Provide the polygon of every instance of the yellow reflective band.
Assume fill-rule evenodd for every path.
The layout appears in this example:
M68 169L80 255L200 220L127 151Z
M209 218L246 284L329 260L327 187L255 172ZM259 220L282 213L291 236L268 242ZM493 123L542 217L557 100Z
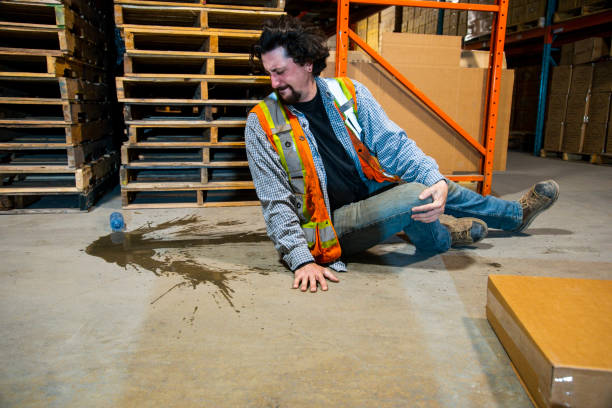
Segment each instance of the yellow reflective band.
M333 239L329 241L321 242L321 247L326 249L333 246L337 244L338 242L336 238Z
M340 78L336 78L336 79L340 86L347 100L351 100L353 96L342 79Z
M274 129L276 125L272 119L269 111L268 107L265 102L261 101L260 104L261 106L267 121L270 128L270 129Z
M273 137L274 143L277 149L281 163L283 167L289 176L289 170L284 153L283 149L282 144L277 134L274 134Z

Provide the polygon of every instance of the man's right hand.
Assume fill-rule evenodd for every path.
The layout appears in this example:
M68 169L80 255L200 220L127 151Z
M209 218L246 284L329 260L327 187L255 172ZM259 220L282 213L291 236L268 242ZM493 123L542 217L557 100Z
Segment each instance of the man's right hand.
M295 270L294 275L295 276L293 286L294 289L300 288L300 290L305 292L309 286L311 292L317 292L317 282L320 284L323 291L327 291L328 288L326 278L333 282L339 282L339 280L330 269L321 266L315 263L309 263Z

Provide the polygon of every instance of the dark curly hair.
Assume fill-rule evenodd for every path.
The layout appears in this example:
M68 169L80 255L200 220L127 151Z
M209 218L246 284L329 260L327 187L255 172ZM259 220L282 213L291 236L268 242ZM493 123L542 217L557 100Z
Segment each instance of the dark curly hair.
M275 20L267 20L263 26L263 31L257 43L252 46L250 57L252 65L262 69L261 62L261 55L275 49L280 46L284 48L288 57L291 57L296 64L303 65L307 63L313 63L313 75L318 76L326 68L326 60L329 55L329 50L326 44L326 39L322 32L317 27L306 25L296 18L288 15L285 15Z

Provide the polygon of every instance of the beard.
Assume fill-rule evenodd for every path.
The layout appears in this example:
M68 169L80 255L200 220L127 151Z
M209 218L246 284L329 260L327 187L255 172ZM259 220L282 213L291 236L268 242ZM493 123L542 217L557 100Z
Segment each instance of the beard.
M295 91L293 87L289 85L287 85L284 87L275 89L281 101L287 104L293 104L298 102L301 98L301 93ZM281 95L280 91L285 91L284 97L283 95Z

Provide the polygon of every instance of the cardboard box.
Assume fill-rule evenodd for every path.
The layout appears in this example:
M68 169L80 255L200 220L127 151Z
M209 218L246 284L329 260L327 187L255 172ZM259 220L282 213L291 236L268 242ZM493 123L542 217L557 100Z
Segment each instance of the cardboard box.
M524 19L519 23L523 23L537 21L542 17L546 16L546 0L533 0L526 4Z
M453 36L424 35L404 33L383 33L382 38L381 54L393 65L400 64L408 64L415 66L460 67L461 45L462 41L461 37Z
M540 277L491 275L488 282L486 314L488 320L511 360L525 388L537 407L567 407L608 408L612 406L612 354L609 349L612 342L612 281Z
M610 113L611 93L609 92L594 92L590 95L589 100L587 116L587 120L589 123L594 122L601 123L605 125L608 121Z
M611 117L609 120L607 128L607 140L606 147L605 151L608 153L612 153L612 114Z
M346 75L363 83L372 93L381 105L391 120L398 124L421 149L436 160L444 174L452 174L458 172L478 172L482 156L397 81L376 64L365 62L349 62ZM423 67L401 64L394 66L410 81L431 99L471 135L482 142L482 121L484 114L484 90L486 86L487 69L451 67ZM494 170L503 171L506 166L507 149L512 91L514 75L512 70L504 70L502 76L494 161ZM333 64L328 64L328 69L324 72L324 76L333 76Z
M550 94L559 94L566 95L570 92L570 88L572 76L572 65L561 65L553 67L551 78Z
M582 6L582 0L559 0L557 8L558 11L565 11L574 9Z
M573 61L574 47L574 43L569 43L567 44L563 44L561 47L561 52L560 65L571 65Z
M559 123L564 121L566 116L567 107L568 99L568 94L552 94L552 92L549 96L547 106L547 114L546 118L547 122L552 122Z
M579 93L584 94L588 93L591 88L593 76L593 64L574 66L573 69L571 84L570 89L570 93L577 94Z
M603 56L607 56L609 52L609 48L603 38L599 37L593 37L587 39L581 40L574 43L574 47L573 64L582 64L598 60Z
M564 122L571 123L581 123L585 122L588 111L589 106L590 94L582 95L584 94L570 94L567 98L567 108L565 112L565 117Z
M564 132L564 122L546 122L545 128L544 145L544 150L559 152L562 150L562 144Z
M612 92L612 59L607 61L596 62L594 66L592 85L591 89L594 92Z
M469 50L462 50L460 58L460 66L466 68L489 68L489 51ZM502 65L502 70L507 68L505 52Z
M604 152L606 141L607 123L590 122L586 126L586 131L585 133L582 151L584 153L600 153Z
M584 137L586 130L586 123L566 123L565 125L562 144L562 151L569 153L580 153L582 150Z
M395 31L396 21L396 6L388 7L380 12L379 35L379 48L381 43L383 33L393 32Z
M365 40L367 44L375 50L375 51L380 52L379 45L379 17L381 16L377 13L367 18L367 32Z
M588 112L588 103L590 99L590 94L582 94L569 94L567 102L567 107L564 122L571 123L584 123Z

